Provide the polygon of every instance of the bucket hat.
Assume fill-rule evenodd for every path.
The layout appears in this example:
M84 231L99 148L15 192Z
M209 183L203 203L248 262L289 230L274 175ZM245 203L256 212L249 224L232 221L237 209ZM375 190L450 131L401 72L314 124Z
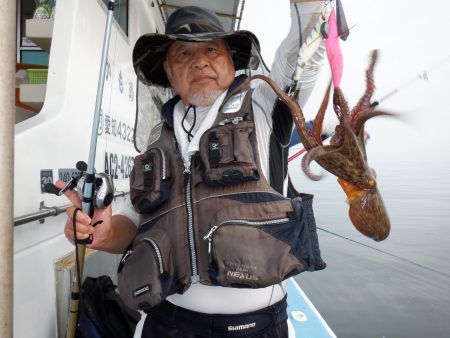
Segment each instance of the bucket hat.
M221 22L217 15L213 12L207 9L195 6L186 6L178 9L171 14L168 19L165 28L165 34L151 33L145 34L138 39L134 47L133 54L133 63L135 71L138 77L143 83L157 85L165 87L171 87L164 70L163 65L169 46L175 41L202 42L223 39L227 42L232 54L233 62L236 70L244 69L248 67L251 58L259 47L259 42L255 35L249 31L242 30L229 32L225 31Z

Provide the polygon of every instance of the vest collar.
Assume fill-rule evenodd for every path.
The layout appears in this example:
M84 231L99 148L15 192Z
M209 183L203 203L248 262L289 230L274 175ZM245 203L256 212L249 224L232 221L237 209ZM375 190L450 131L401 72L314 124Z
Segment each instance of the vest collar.
M181 100L181 96L177 95L167 101L162 107L161 114L163 118L167 123L170 127L173 127L174 122L173 113L175 105ZM237 76L234 81L229 87L227 92L227 96L231 93L243 83L247 78L248 77L244 74L240 74L242 75Z

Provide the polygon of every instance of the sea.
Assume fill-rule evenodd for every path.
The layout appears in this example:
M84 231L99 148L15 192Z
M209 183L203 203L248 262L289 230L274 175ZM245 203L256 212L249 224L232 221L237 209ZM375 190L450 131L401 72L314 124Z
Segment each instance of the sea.
M349 220L348 209L344 194L334 177L316 165L312 165L312 171L323 175L322 181L314 182L303 176L299 159L290 163L290 174L298 190L314 194L314 208L322 256L327 264L326 270L301 273L296 279L338 338L440 338L450 337L450 147L449 124L450 109L444 104L439 112L427 109L414 113L403 112L398 118L377 118L368 121L366 129L370 137L367 144L369 164L377 172L377 182L390 217L391 232L388 238L381 242L376 242L359 233Z

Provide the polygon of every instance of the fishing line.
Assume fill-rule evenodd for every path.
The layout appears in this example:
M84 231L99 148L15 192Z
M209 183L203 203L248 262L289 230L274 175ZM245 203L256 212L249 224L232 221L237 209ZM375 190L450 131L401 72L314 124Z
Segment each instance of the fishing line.
M344 239L362 246L376 251L378 252L395 258L413 265L417 267L440 275L447 278L450 278L450 274L448 274L439 270L437 270L422 264L416 262L397 255L384 250L379 249L375 247L358 241L350 238L320 227L317 227L317 229L340 238Z
M391 97L396 94L400 91L403 90L419 80L428 81L429 79L429 74L434 71L440 68L444 65L448 63L449 60L450 62L450 55L447 55L442 61L438 62L431 67L430 66L429 70L426 69L419 73L415 76L409 79L386 94L378 100L373 101L379 103L380 103Z
M81 277L80 266L79 249L77 243L78 242L76 226L76 217L78 212L83 210L79 208L75 208L72 218L72 225L74 238L75 250L75 268L77 275L78 280L81 282ZM79 297L81 298L81 293L80 291Z

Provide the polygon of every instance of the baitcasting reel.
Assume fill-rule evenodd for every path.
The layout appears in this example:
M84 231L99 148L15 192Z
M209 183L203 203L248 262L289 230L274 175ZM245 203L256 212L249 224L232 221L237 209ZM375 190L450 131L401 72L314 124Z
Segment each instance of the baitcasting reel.
M110 205L113 200L114 194L114 190L112 181L109 175L105 173L95 173L95 186L93 200L93 204L95 208L106 208ZM78 180L76 188L79 196L82 201L83 195L83 190L87 174L83 174Z
M107 208L113 200L114 196L114 189L111 177L105 173L95 173L94 178L94 182L95 188L93 192L92 200L94 208ZM51 193L59 196L63 195L65 191L72 190L76 187L80 199L83 200L83 191L87 176L86 172L87 164L81 161L76 164L76 167L80 172L79 176L73 176L62 189L60 189L50 183L45 185L44 189L47 193Z

